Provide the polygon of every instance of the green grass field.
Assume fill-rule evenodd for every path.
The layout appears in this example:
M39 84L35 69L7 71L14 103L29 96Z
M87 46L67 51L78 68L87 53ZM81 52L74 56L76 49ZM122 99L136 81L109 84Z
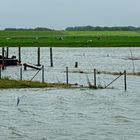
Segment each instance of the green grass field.
M126 31L0 31L0 46L3 47L19 47L17 46L26 47L34 47L38 46L43 47L140 47L140 32Z

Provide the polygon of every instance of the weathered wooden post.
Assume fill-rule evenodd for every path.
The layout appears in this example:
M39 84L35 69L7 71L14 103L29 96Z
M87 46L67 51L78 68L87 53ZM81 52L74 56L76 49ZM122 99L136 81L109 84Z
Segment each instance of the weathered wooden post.
M9 56L9 47L7 47L6 54L6 58L10 57Z
M21 47L18 47L18 58L21 63Z
M124 71L124 82L125 92L127 89L127 85L126 76L127 74L125 69Z
M96 88L96 69L94 69L94 85Z
M75 68L78 68L78 62L75 62Z
M22 65L20 68L20 79L22 82Z
M50 64L52 68L53 66L53 55L52 48L50 48Z
M66 83L69 84L69 80L68 73L68 67L66 67Z
M44 83L44 64L42 67L42 83Z
M40 61L40 47L38 47L38 61L37 66L41 66Z
M5 49L3 47L2 50L2 69L3 71L5 66L4 53Z

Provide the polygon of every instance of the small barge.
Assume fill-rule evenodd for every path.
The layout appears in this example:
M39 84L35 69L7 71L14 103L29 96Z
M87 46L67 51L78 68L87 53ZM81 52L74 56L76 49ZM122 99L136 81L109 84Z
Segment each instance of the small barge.
M12 56L11 58L4 57L4 59L1 54L0 57L0 65L3 66L3 65L6 66L15 66L20 64L22 62L20 61L17 59L16 60L16 56Z

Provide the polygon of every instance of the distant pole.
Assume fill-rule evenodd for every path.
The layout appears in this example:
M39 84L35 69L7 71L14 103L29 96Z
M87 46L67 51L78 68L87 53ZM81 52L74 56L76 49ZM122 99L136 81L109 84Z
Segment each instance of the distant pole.
M68 71L68 67L66 67L66 81L67 85L69 82Z
M4 53L5 49L3 47L2 50L2 69L3 71L5 66Z
M22 67L20 67L20 79L22 82Z
M52 48L50 48L50 64L52 68L53 66L53 55Z
M44 83L44 64L42 67L42 83Z
M21 47L18 47L18 54L19 60L21 63Z
M96 69L94 69L94 85L96 88Z
M7 47L6 56L7 59L9 56L9 47Z
M38 61L37 66L40 66L40 47L38 47Z
M127 84L126 77L127 73L126 75L126 70L124 70L124 82L125 92L127 89Z

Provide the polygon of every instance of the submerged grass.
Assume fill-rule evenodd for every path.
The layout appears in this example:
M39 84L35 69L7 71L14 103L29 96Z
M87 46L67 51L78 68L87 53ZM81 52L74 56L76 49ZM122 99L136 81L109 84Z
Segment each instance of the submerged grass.
M73 87L69 84L68 85L63 83L43 83L36 81L21 81L17 80L5 79L1 79L0 82L0 87L1 89L16 88L69 88Z

